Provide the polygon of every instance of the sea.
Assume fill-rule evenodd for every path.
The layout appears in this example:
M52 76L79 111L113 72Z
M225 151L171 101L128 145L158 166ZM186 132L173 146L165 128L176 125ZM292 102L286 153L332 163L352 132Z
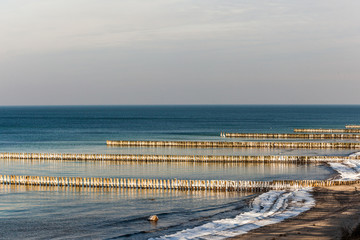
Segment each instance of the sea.
M0 152L82 153L209 155L332 155L347 156L355 151L350 150L284 149L250 149L131 147L108 147L105 140L156 140L229 141L275 141L271 139L225 139L220 137L220 132L266 133L292 133L294 128L343 128L348 124L359 124L360 114L360 106L356 105L287 105L169 106L10 106L0 107ZM261 193L129 189L89 189L34 186L16 186L0 185L0 239L154 239L169 236L178 236L168 239L191 239L180 235L184 231L203 226L213 222L234 218L249 211L251 204ZM325 164L267 163L260 164L248 163L148 163L97 161L85 161L12 160L0 159L0 174L56 176L180 179L229 180L316 179L328 179L336 173L331 167ZM156 214L160 220L155 223L147 221L148 216ZM301 140L276 139L276 141L305 141Z

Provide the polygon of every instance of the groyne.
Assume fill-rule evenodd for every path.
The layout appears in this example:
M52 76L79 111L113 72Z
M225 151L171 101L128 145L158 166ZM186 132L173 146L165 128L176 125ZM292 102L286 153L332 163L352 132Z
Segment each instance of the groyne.
M360 155L351 157L345 156L293 156L279 155L257 156L244 156L222 155L163 155L129 154L81 154L59 153L0 153L0 159L9 159L11 160L16 159L39 160L64 160L87 161L123 161L146 162L297 162L301 163L312 162L338 162L350 159L360 159Z
M146 179L124 178L112 178L90 177L60 177L38 176L1 175L0 176L0 184L7 185L47 186L69 187L88 188L120 188L143 189L167 189L171 190L212 191L239 191L258 192L272 190L294 189L304 187L315 187L339 185L349 185L351 184L360 183L360 180L350 181L318 180L284 180L262 181L242 181L220 180L189 180L167 179Z
M360 128L360 125L347 125L344 127L349 128Z
M266 133L223 133L222 136L229 138L279 138L286 139L290 138L295 139L360 139L360 134L286 134Z
M111 141L109 140L106 142L108 146L125 147L177 147L200 148L293 148L316 149L360 149L360 143L329 142L228 142L224 141L220 142L198 141Z
M294 132L301 132L306 133L304 132L317 133L315 132L320 133L360 133L360 129L328 129L296 129L298 128L294 129Z

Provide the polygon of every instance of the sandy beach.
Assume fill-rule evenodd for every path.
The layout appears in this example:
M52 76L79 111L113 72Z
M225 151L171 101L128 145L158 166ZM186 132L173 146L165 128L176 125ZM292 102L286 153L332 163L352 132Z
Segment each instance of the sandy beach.
M246 234L231 238L240 240L249 239L275 239L349 239L360 239L360 184L344 186L337 186L322 188L314 188L313 195L316 200L316 206L308 211L301 214L294 218L288 219L280 223L266 226L253 230Z

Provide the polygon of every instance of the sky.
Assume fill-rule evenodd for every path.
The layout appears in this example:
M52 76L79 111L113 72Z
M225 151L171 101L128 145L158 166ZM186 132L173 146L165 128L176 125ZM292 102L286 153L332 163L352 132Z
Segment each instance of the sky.
M59 105L206 104L360 104L360 0L303 0L299 1L283 0L138 0L0 0L0 105Z

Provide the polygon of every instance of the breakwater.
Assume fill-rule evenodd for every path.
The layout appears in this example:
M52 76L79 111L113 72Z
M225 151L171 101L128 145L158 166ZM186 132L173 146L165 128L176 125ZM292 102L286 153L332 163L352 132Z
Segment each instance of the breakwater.
M60 177L38 176L0 175L0 184L9 185L45 186L71 187L88 188L121 188L144 189L158 189L181 190L186 190L199 191L203 190L216 191L241 191L258 192L271 190L294 189L304 187L317 187L339 185L349 185L357 183L360 183L360 180L348 181L320 180L284 180L262 181L242 181L220 180L189 180L167 179L146 179L124 178L109 178L87 177Z
M348 128L350 129L294 129L294 132L303 132L320 133L360 133L360 129L352 129Z
M229 138L281 138L285 139L289 138L300 139L360 139L360 134L286 134L266 133L223 133L222 136Z
M16 159L39 160L65 160L88 161L124 161L147 162L297 162L301 163L312 162L336 162L351 159L360 159L360 156L355 156L351 157L345 156L287 156L283 155L261 156L250 156L204 155L164 155L120 154L80 154L58 153L0 153L0 159Z
M360 125L347 125L344 127L349 128L360 128Z
M293 148L316 149L360 149L360 143L354 143L332 142L228 142L224 141L220 142L198 141L109 141L106 142L108 146L127 147L178 147L201 148Z

